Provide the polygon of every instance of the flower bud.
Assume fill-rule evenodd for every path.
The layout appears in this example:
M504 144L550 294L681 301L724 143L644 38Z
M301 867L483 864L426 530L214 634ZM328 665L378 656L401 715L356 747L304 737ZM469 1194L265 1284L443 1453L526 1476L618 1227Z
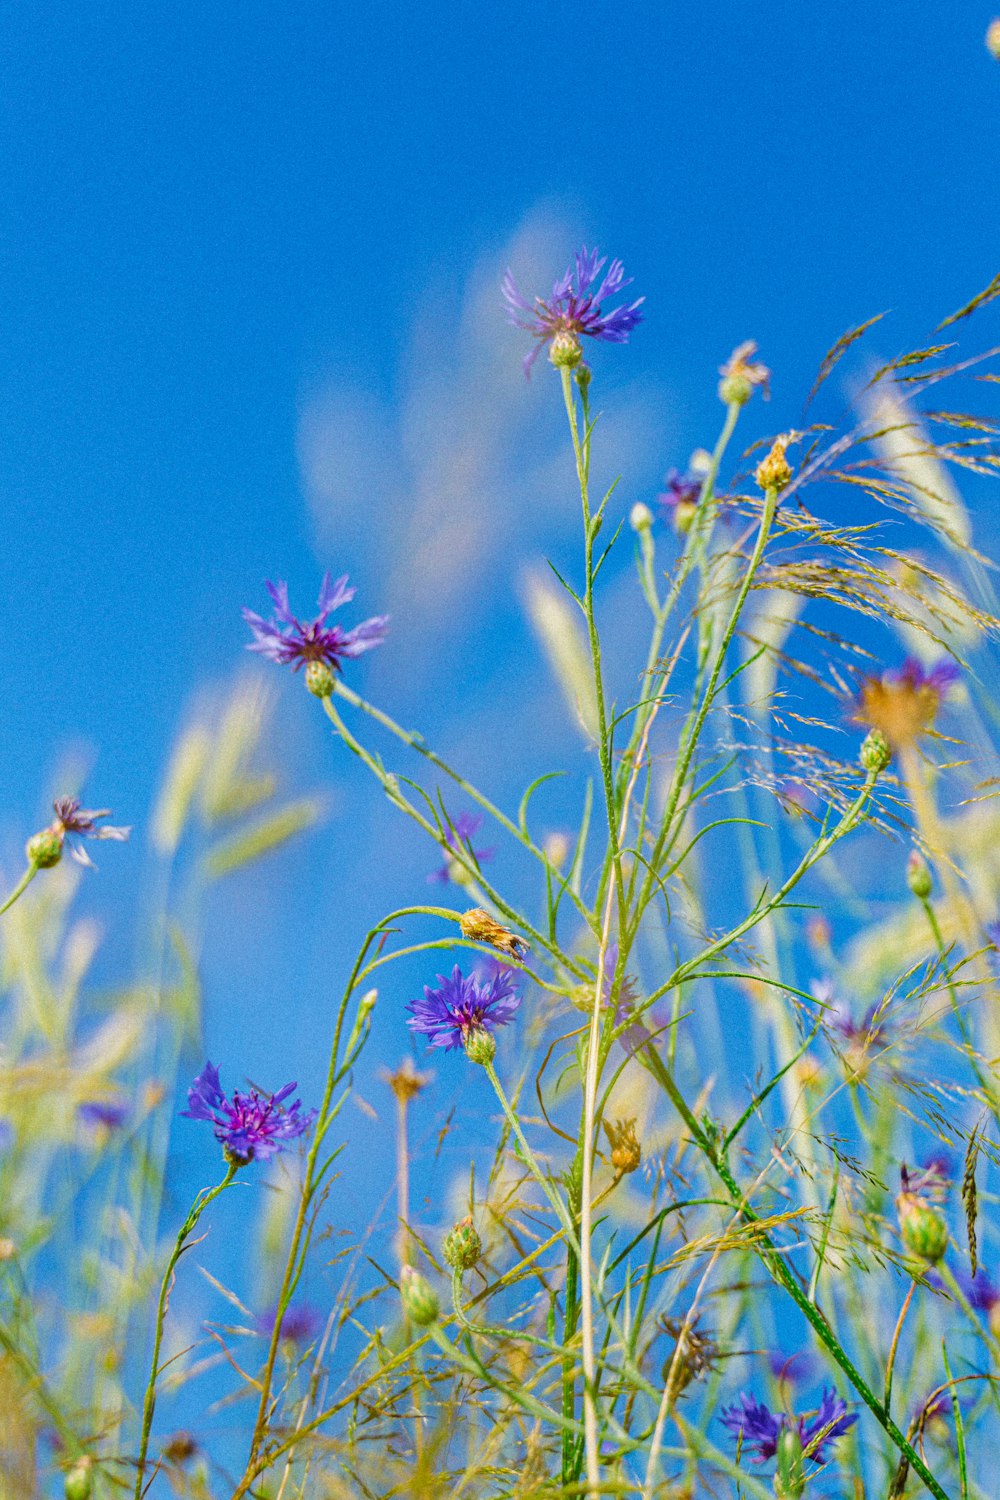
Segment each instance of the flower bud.
M654 518L651 510L644 502L637 502L631 509L629 517L629 524L636 533L648 532L652 526Z
M907 1248L932 1266L942 1259L948 1247L948 1234L947 1223L938 1209L916 1194L903 1191L896 1200L902 1239Z
M309 692L320 699L328 698L333 694L336 680L334 671L326 661L313 659L309 661L306 668L305 677L306 686Z
M472 908L460 917L459 923L463 936L472 941L480 941L488 944L506 955L515 959L521 959L527 951L528 946L525 941L498 922L483 908Z
M492 1063L496 1053L496 1042L494 1036L487 1030L483 1028L472 1028L467 1031L464 1037L464 1046L467 1057L473 1062L480 1065L486 1065Z
M768 455L755 469L755 479L760 489L765 491L770 490L780 493L791 481L792 471L786 457L787 437L779 437L774 442Z
M586 362L582 360L576 367L574 374L575 381L582 394L585 396L588 391L592 378L592 371L590 366Z
M686 536L690 530L698 511L697 503L687 500L680 500L673 508L673 527L677 536Z
M996 18L990 24L987 30L985 41L987 48L994 58L1000 61L1000 18Z
M728 405L744 406L749 401L753 393L753 385L746 375L737 372L726 376L719 382L718 393L721 401Z
M434 1289L423 1275L408 1265L403 1265L400 1274L400 1294L404 1313L411 1322L419 1327L428 1327L437 1320L439 1313L439 1301Z
M641 1160L641 1147L636 1134L636 1121L631 1119L610 1124L606 1119L603 1123L611 1150L611 1161L616 1173L620 1176L633 1172L639 1167Z
M866 736L860 749L860 763L865 771L874 775L881 773L891 763L892 753L887 738L881 730L871 730Z
M786 1422L778 1436L776 1452L777 1466L774 1486L775 1496L782 1500L797 1500L804 1494L805 1482L802 1442L798 1429Z
M482 1251L482 1242L471 1217L466 1217L455 1225L444 1237L442 1244L442 1256L446 1263L459 1273L472 1269L481 1257Z
M925 858L917 849L913 849L909 856L907 866L907 883L912 894L922 901L930 897L932 887L932 876L930 868Z
M83 1455L66 1474L64 1480L64 1493L67 1500L89 1500L93 1490L92 1469L92 1460L89 1456Z
M26 858L30 864L40 869L53 867L59 863L62 856L64 833L60 826L52 825L33 835L27 842L25 849Z
M550 361L555 367L572 369L581 363L583 355L582 347L576 334L569 331L561 331L554 336L551 342L549 354Z

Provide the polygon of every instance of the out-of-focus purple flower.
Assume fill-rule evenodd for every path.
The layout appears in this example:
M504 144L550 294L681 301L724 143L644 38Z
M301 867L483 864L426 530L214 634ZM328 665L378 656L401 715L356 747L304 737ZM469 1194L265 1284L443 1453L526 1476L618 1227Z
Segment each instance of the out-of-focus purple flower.
M320 1311L310 1304L302 1302L288 1307L282 1320L281 1331L281 1339L290 1343L303 1345L312 1342L325 1321ZM270 1336L273 1332L277 1315L277 1306L268 1309L257 1321L257 1327L261 1334Z
M862 682L855 704L854 720L884 734L891 749L911 746L932 727L941 704L948 690L962 675L958 666L949 659L943 659L927 672L916 658L906 658L901 668L884 671L880 676L868 676Z
M675 468L670 470L666 477L664 490L656 497L666 519L672 519L673 513L679 506L696 506L700 496L703 481L701 477L688 473L683 473Z
M825 977L810 983L810 991L822 1008L822 1021L854 1048L866 1049L882 1043L886 1038L885 1006L879 1002L868 1007L859 1022L855 1020L849 1007L838 996L832 981Z
M78 1106L77 1114L86 1125L110 1131L120 1128L124 1123L128 1115L128 1107L120 1102L108 1101L85 1101Z
M470 849L477 864L490 860L495 855L495 849L491 847L480 849L471 848L471 840L478 832L484 820L481 815L462 811L444 830L444 839L447 846L456 854L468 855ZM455 861L447 860L442 866L427 876L428 882L444 884L457 877L461 880L466 874L464 868Z
M625 278L622 261L613 260L602 280L597 283L606 261L596 249L589 251L584 247L575 255L575 262L554 285L549 301L537 297L532 305L520 292L509 269L503 279L502 290L511 322L532 334L537 343L524 360L525 375L530 375L531 367L544 347L560 336L579 344L580 335L608 342L625 343L643 315L638 311L645 298L604 311L603 302L631 284L631 278Z
M407 1025L413 1032L427 1036L430 1046L452 1050L464 1047L471 1033L490 1033L511 1021L520 1004L520 998L515 989L513 972L499 965L489 979L474 975L464 976L457 963L449 977L438 975L438 988L425 986L423 997L411 1000L407 1005L410 1015Z
M622 978L615 1010L615 1027L628 1024L618 1038L627 1053L632 1056L652 1039L652 1034L640 1016L634 1015L638 1001L637 984L633 977L627 974ZM619 950L617 943L609 943L605 953L603 984L604 1007L610 1006Z
M984 1269L979 1268L974 1278L963 1268L955 1271L955 1277L963 1294L971 1307L978 1311L990 1314L1000 1303L1000 1292Z
M312 621L302 622L290 612L287 583L265 581L274 605L274 616L268 622L245 606L242 613L255 638L246 648L282 665L292 665L295 671L312 662L323 663L333 671L340 671L342 659L356 657L382 643L387 633L388 616L375 616L348 630L326 623L331 612L353 599L356 590L348 585L347 574L332 582L328 571L323 580L318 601L319 614Z
M740 1405L723 1410L719 1418L735 1437L742 1436L743 1447L753 1452L757 1463L765 1462L775 1454L779 1437L784 1429L798 1431L804 1454L819 1463L824 1462L826 1446L844 1435L857 1420L857 1414L848 1414L846 1402L837 1397L833 1389L824 1389L819 1410L808 1422L805 1416L793 1417L785 1413L775 1414L765 1405L744 1393L740 1394Z
M813 1370L813 1362L809 1355L799 1352L788 1354L781 1350L773 1350L768 1355L768 1363L775 1380L781 1383L800 1383L811 1378Z
M182 1112L186 1117L212 1122L216 1138L223 1146L227 1159L238 1165L245 1165L253 1159L268 1160L289 1141L303 1134L315 1118L315 1110L300 1115L300 1101L296 1100L286 1108L284 1102L295 1090L298 1084L291 1082L274 1094L264 1094L253 1088L247 1093L234 1091L231 1101L222 1093L218 1071L209 1061L188 1091L188 1109Z

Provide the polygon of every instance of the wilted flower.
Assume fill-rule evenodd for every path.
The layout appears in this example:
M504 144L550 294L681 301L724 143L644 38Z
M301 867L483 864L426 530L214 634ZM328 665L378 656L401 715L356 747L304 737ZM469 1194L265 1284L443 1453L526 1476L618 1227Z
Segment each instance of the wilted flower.
M740 1394L740 1405L723 1410L720 1416L724 1425L737 1437L742 1436L743 1447L754 1452L756 1463L764 1462L775 1455L782 1431L795 1431L800 1438L804 1455L820 1463L824 1462L826 1446L843 1436L857 1420L857 1415L848 1413L846 1403L838 1397L832 1389L824 1389L818 1413L808 1422L805 1416L794 1417L786 1413L774 1414L764 1403L759 1403L744 1393Z
M418 1095L432 1080L434 1075L417 1071L411 1058L407 1056L395 1071L383 1070L381 1074L383 1081L387 1083L400 1103L405 1104Z
M607 1120L602 1121L609 1143L612 1164L618 1177L635 1172L641 1163L641 1146L636 1133L636 1119L627 1119L612 1123Z
M491 847L480 849L472 848L471 841L483 824L482 815L462 811L444 830L444 843L456 854L471 855L477 865L492 859L496 850ZM427 876L428 882L445 884L451 881L461 885L468 880L468 872L458 859L449 857L441 867Z
M266 1160L282 1149L286 1142L303 1134L315 1118L315 1111L300 1115L300 1101L296 1100L286 1108L283 1103L295 1090L298 1084L291 1082L274 1094L264 1094L253 1088L245 1094L235 1090L230 1102L221 1090L218 1070L209 1061L188 1091L188 1109L182 1112L188 1118L206 1120L214 1124L216 1138L223 1146L227 1160L242 1167L254 1159Z
M311 622L301 622L290 612L287 583L265 581L274 605L274 617L268 622L246 607L241 612L256 639L246 648L282 665L292 665L295 671L316 664L330 672L340 672L343 658L354 658L382 643L387 633L388 616L372 617L350 630L326 623L329 613L353 599L356 590L348 586L347 574L333 582L328 571L323 580L318 601L319 614Z
M689 1324L665 1316L658 1319L658 1324L674 1341L674 1348L662 1367L661 1378L665 1381L670 1378L672 1368L675 1389L678 1395L693 1382L715 1368L720 1352L712 1331L699 1331L697 1316Z
M780 493L791 482L792 470L786 456L786 450L792 435L785 434L775 440L767 456L758 465L755 471L755 480L761 490L773 490Z
M959 668L952 661L944 660L927 672L915 658L908 658L900 669L864 678L855 705L855 720L883 734L892 750L910 747L931 728L947 690L960 676Z
M602 303L631 283L620 260L614 260L599 285L595 285L606 261L597 250L589 251L584 247L575 255L575 262L553 286L551 298L547 301L537 297L532 305L521 294L509 269L503 279L502 290L510 321L532 334L536 341L534 349L524 358L524 369L527 376L542 349L548 344L553 362L573 366L582 358L581 335L608 342L626 343L631 332L642 319L639 310L644 297L604 312Z
M762 387L765 398L768 394L770 371L766 366L751 359L757 350L756 341L748 340L737 346L725 365L719 368L723 378L718 387L720 399L727 404L744 405L749 401L755 388Z
M519 960L523 958L528 949L527 942L495 920L489 912L483 908L472 908L460 916L460 928L464 937L470 940L487 943L507 956Z
M53 807L55 817L52 823L29 840L26 847L26 856L30 863L42 868L50 868L60 861L65 844L75 862L89 868L95 867L80 840L85 839L125 841L131 833L130 827L96 826L97 821L112 815L109 809L83 809L76 797L64 797L54 800Z
M412 1014L407 1024L411 1031L427 1036L430 1046L451 1050L466 1048L474 1037L484 1033L491 1037L496 1028L506 1024L512 1019L520 1004L520 996L515 992L513 972L501 966L487 979L474 975L464 976L457 963L449 977L438 975L439 988L424 987L424 997L411 1000L406 1007Z

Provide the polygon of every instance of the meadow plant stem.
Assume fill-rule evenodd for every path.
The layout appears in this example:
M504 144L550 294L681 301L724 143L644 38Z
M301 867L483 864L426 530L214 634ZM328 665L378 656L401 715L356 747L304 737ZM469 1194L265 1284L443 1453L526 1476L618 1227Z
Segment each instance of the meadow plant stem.
M141 1500L150 1435L156 1400L156 1386L160 1367L159 1362L165 1318L175 1268L185 1248L188 1238L208 1206L231 1185L239 1165L230 1161L225 1177L213 1188L202 1191L196 1199L178 1234L161 1283L158 1301L150 1373L145 1391L135 1487L135 1500Z
M919 898L933 938L942 970L946 977L946 986L952 1011L963 1042L963 1050L982 1090L988 1107L996 1123L1000 1128L1000 1109L995 1086L986 1076L981 1066L967 1022L961 1007L952 977L948 972L948 953L935 912L929 898L925 896Z
M887 1415L890 1410L894 1367L898 1347L905 1319L912 1300L917 1283L914 1279L910 1285L900 1311L892 1338L886 1366L883 1404Z
M6 913L26 890L39 871L40 866L31 861L17 883L0 907L0 915Z
M499 1101L508 1124L520 1147L523 1158L530 1172L540 1186L566 1234L570 1244L578 1251L576 1231L567 1207L546 1174L541 1169L525 1137L519 1121L507 1098L492 1062L488 1061L481 1065L489 1078Z

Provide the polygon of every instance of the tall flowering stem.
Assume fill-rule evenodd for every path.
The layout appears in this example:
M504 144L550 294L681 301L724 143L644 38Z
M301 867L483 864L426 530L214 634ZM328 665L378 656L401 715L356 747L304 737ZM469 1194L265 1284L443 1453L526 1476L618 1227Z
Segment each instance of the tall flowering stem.
M138 1500L142 1497L151 1428L156 1404L156 1387L160 1366L160 1354L166 1312L176 1266L186 1246L187 1241L204 1212L231 1184L239 1168L239 1163L231 1162L224 1178L213 1188L204 1190L198 1195L178 1234L161 1283L158 1300L150 1372L144 1396L141 1431L134 1496Z

